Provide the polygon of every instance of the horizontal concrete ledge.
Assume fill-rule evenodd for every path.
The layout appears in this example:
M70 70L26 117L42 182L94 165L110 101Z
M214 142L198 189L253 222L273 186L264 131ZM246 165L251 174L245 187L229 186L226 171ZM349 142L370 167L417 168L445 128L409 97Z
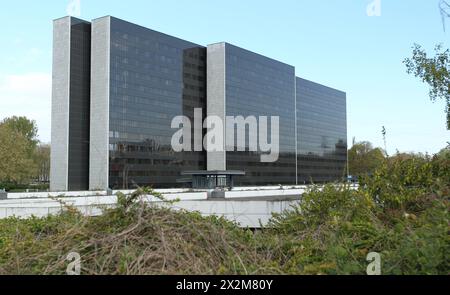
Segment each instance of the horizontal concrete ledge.
M34 199L54 197L70 197L97 196L106 196L108 192L104 191L72 191L68 192L40 192L18 193L7 193L7 199ZM174 194L192 192L188 189L160 189L154 191L164 194L169 194L173 193ZM113 196L119 192L126 194L130 194L136 190L117 190L113 192Z
M222 216L228 220L236 222L242 227L260 228L262 226L266 226L274 213L281 213L289 209L299 201L294 200L282 201L268 201L264 200L252 201L196 201L192 200L190 201L181 201L171 205L167 203L153 201L154 206L170 207L176 210L186 210L192 212L198 212L203 216ZM40 217L44 217L61 213L64 209L64 205L55 202L51 203L31 204L25 207L13 206L0 206L0 218L16 217L21 218ZM115 207L116 202L102 202L102 204L80 204L73 206L83 214L87 216L98 216L102 214L105 209Z
M45 198L63 196L71 197L82 196L103 195L106 195L106 191L75 191L71 192L39 192L17 193L8 193L7 195L7 199L34 199Z
M244 199L249 198L247 199L256 198L275 198L282 199L288 197L296 196L300 196L305 193L305 189L281 189L279 190L270 190L248 191L237 191L225 192L225 199Z
M301 195L297 194L302 190L273 190L271 191L264 191L261 195L259 191L231 192L227 192L226 199L212 200L207 200L207 192L181 193L172 193L164 194L165 199L170 200L180 200L172 205L162 201L152 196L146 196L144 200L157 206L169 206L176 210L196 211L205 216L215 215L224 217L231 221L235 221L243 227L250 227L257 228L268 223L273 213L280 213L291 208L291 206L297 203ZM76 208L83 214L87 216L98 216L107 208L113 208L117 203L117 196L105 196L98 195L94 196L74 197L58 197L34 199L27 198L21 199L11 199L0 201L0 218L16 217L21 218L28 218L32 216L43 217L53 214L58 214L68 205Z
M107 195L106 191L73 191L69 192L40 192L18 193L7 193L7 199L34 199L56 197L72 197L97 196L105 196ZM293 185L289 186L271 186L249 187L237 187L232 189L232 191L227 194L227 197L231 198L235 197L234 192L254 192L262 192L257 195L263 196L265 191L277 191L297 189L301 191L305 189L308 186L300 186ZM155 191L164 194L181 194L188 193L203 192L201 190L197 191L190 189L155 189ZM126 194L130 194L136 190L113 190L113 196L119 192Z

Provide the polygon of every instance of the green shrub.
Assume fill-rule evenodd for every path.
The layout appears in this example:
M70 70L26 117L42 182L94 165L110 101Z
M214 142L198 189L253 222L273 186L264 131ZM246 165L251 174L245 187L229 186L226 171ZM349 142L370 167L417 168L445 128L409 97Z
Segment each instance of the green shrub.
M0 274L64 274L67 266L66 255L71 252L77 252L81 254L83 274L219 274L280 273L276 270L272 270L272 261L257 253L256 241L251 231L241 229L235 224L218 217L203 217L198 213L171 210L162 206L155 207L143 202L141 198L148 193L161 197L156 193L147 189L142 189L128 196L120 195L118 208L106 210L101 217L83 217L74 210L70 210L59 216L22 220L11 218L0 221Z
M355 191L345 185L327 185L323 187L314 187L307 192L294 210L275 216L272 222L274 229L288 236L287 240L298 240L303 250L302 254L288 256L287 259L301 271L308 273L347 274L364 274L366 264L366 255L370 252L381 252L383 274L448 274L450 268L447 258L450 252L450 246L448 233L449 227L449 184L441 180L448 176L444 173L436 176L436 167L427 159L414 157L406 159L395 159L380 166L372 176L365 178L361 187ZM442 173L442 166L437 170Z
M369 252L381 253L382 274L448 274L450 270L448 258L450 252L449 229L449 204L448 159L444 157L430 159L426 157L396 157L387 161L370 176L364 179L358 190L342 184L310 187L293 209L274 216L268 227L255 231L240 228L235 224L218 217L204 217L195 212L177 211L169 209L174 202L168 202L158 194L149 189L140 189L128 196L119 195L118 207L106 210L100 217L83 217L75 209L68 206L66 212L57 216L22 220L11 218L0 221L0 274L64 274L67 266L66 255L71 252L81 253L83 274L365 274L367 264L366 257ZM142 195L153 194L163 202L163 206L150 205L142 201Z
M49 185L48 184L44 184L28 185L24 184L4 183L0 183L0 190L4 189L8 192L24 192L28 189L33 190L43 191L47 191L49 189Z

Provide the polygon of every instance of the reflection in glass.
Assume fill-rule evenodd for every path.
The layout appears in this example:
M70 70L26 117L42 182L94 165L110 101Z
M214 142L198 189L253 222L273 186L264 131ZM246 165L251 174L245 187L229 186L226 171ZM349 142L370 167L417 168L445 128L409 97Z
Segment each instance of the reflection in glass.
M246 172L246 177L237 177L235 181L236 185L262 185L295 184L296 179L295 154L295 69L291 66L226 43L226 116L265 116L269 117L274 116L279 116L279 133L280 153L278 161L271 163L261 163L261 152L249 152L247 141L247 152L236 152L237 147L234 148L235 152L227 152L226 159L226 166L228 170L242 170ZM267 140L271 141L269 127Z
M345 177L345 172L347 157L347 136L346 113L346 93L309 81L297 77L297 136L298 152L297 156L298 172L298 184L327 182L341 180Z
M206 48L183 40L112 18L111 23L111 73L110 114L110 158L109 186L114 189L125 189L140 186L174 187L184 185L176 182L183 170L206 170L206 154L202 152L189 152L175 153L171 147L171 139L175 130L170 128L172 119L176 116L183 115L193 119L194 108L206 108Z

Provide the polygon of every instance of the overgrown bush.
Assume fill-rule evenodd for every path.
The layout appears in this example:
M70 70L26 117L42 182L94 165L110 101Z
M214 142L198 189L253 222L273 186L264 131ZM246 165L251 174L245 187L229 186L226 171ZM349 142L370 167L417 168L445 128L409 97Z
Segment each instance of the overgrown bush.
M106 210L102 217L86 218L71 210L59 216L40 219L36 218L21 220L12 218L0 221L0 274L64 274L67 266L66 255L71 252L78 252L82 258L82 274L246 274L258 272L273 273L271 261L259 255L251 230L243 230L225 219L216 217L203 217L198 213L171 210L167 208L148 205L141 200L142 196L149 193L161 197L156 192L143 189L129 196L120 195L118 208Z
M449 227L449 183L443 181L442 176L447 177L442 171L449 168L441 166L437 169L426 159L410 158L387 162L370 177L366 178L362 186L356 191L344 185L328 185L323 188L315 187L309 190L303 197L299 205L294 210L275 217L272 223L274 230L282 233L288 243L297 240L295 249L301 249L288 257L296 271L310 273L343 274L364 274L366 264L366 257L369 252L380 252L382 259L382 269L384 274L449 274L450 266L447 258L450 254Z
M11 193L16 192L25 192L27 189L41 191L47 191L49 188L49 184L40 184L30 185L24 184L4 183L0 183L0 190L4 190Z
M64 274L68 263L66 259L68 252L78 252L82 259L82 274L364 274L368 263L365 258L370 251L381 253L382 274L448 274L450 270L448 259L450 253L449 232L449 200L448 161L440 159L399 158L382 166L356 190L346 185L338 184L311 187L295 208L274 217L268 227L258 231L239 228L236 224L217 217L203 217L198 213L194 213L169 209L172 204L150 189L141 189L128 196L119 195L118 207L106 210L100 217L83 217L73 208L58 216L22 220L11 218L0 221L0 274ZM142 195L153 194L167 204L156 207L142 201Z

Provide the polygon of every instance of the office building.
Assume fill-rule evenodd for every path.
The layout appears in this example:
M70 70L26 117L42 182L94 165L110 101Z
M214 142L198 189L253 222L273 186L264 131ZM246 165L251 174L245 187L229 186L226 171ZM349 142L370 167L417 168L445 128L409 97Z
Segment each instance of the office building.
M296 152L295 131L295 68L291 66L227 43L220 43L208 45L208 75L208 90L207 111L208 115L218 115L224 122L227 116L237 117L262 116L270 117L279 116L279 156L276 162L261 162L261 150L250 152L248 139L246 145L246 151L238 151L237 141L236 137L231 143L225 134L224 151L208 153L208 170L243 170L247 174L243 177L237 178L236 183L242 185L292 184L296 182L296 163L295 156ZM259 132L255 130L250 130L247 126L247 132ZM268 135L272 134L268 128Z
M90 129L90 82L91 60L91 23L70 17L54 20L53 67L52 99L51 160L51 187L56 190L83 190L89 187L89 151Z
M346 93L300 78L296 78L296 93L297 101L296 105L297 113L297 178L299 184L315 182L321 183L326 182L331 182L336 180L345 178L346 174L347 152L346 96Z
M205 109L206 99L206 48L201 46L108 16L94 20L92 24L92 59L91 124L89 189L120 188L129 188L137 186L170 187L177 186L177 180L183 170L206 170L206 152L187 152L177 153L172 150L171 141L174 130L170 128L173 117L183 115L193 119L195 108Z
M245 171L245 176L235 178L235 185L268 185L331 181L343 179L346 160L346 93L295 77L295 67L227 43L219 43L203 46L142 27L113 17L107 16L87 22L70 17L54 20L54 43L52 127L51 189L56 191L98 189L123 189L145 186L160 188L187 186L182 176L184 171ZM247 139L242 147L238 145L237 137L229 138L224 128L223 149L218 151L198 150L175 152L171 144L172 137L176 131L170 127L174 117L184 116L195 122L194 113L200 109L203 119L213 115L227 122L227 117L257 118L258 123L267 116L269 125L266 142L278 140L279 150L275 161L261 161L266 152L259 148L254 151L248 138L259 130L246 126ZM193 123L190 137L194 147L199 134L204 136L208 130ZM279 130L272 129L272 117L279 118Z

